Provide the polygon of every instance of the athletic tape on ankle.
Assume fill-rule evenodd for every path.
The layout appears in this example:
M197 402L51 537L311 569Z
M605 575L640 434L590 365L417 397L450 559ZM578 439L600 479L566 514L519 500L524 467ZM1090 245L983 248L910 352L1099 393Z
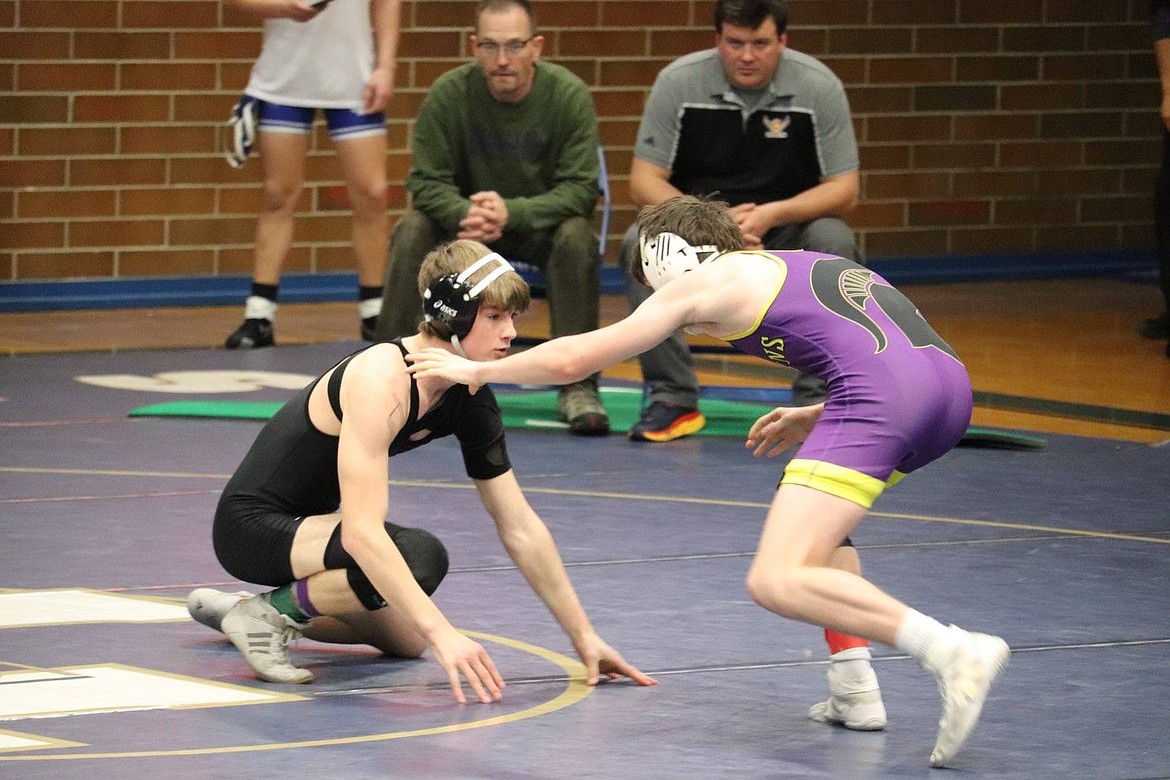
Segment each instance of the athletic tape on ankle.
M309 618L319 617L322 613L315 608L310 599L307 579L298 579L295 584L295 597L299 608Z

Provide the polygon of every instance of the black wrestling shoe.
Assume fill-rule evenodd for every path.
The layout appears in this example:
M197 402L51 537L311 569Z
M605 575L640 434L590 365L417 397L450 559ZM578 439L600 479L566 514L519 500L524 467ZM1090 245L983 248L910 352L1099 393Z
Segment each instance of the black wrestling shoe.
M258 318L250 319L245 320L241 326L226 339L225 346L228 350L261 348L275 345L273 325L271 320Z
M1170 312L1157 317L1140 321L1137 327L1137 332L1144 338L1153 340L1170 338Z

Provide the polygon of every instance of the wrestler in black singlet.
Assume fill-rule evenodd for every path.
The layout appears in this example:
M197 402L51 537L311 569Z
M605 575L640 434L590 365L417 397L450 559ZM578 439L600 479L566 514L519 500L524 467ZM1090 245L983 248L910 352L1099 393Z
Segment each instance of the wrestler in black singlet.
M309 418L308 399L324 373L287 402L264 427L220 496L213 529L214 550L227 572L244 581L273 586L284 585L294 580L289 557L295 532L304 517L337 512L341 503L338 470L339 438L316 430ZM485 386L472 396L465 385L455 385L448 389L421 419L417 418L419 401L416 377L411 374L410 406L407 421L388 449L388 457L414 449L434 439L453 434L460 441L466 472L471 479L488 480L510 471L500 410L491 389ZM341 420L340 389L347 363L367 347L342 359L329 379L328 396L335 414ZM325 560L327 568L350 568L345 562ZM416 441L410 437L423 430L430 432ZM393 343L405 354L409 351L397 339Z

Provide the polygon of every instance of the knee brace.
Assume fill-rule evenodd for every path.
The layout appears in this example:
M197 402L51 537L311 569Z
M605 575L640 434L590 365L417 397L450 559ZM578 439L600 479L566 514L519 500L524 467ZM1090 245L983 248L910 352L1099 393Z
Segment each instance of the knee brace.
M405 559L415 579L425 593L429 596L435 592L447 573L449 565L448 553L442 542L434 535L422 529L401 527L390 523L386 523L387 532Z
M401 553L416 581L428 596L432 595L446 575L449 565L449 558L445 547L437 537L425 530L398 526L387 522L385 526L387 534ZM327 545L324 557L325 569L347 569L347 582L363 605L371 611L386 606L386 602L341 543L340 523L335 529Z
M361 569L355 566L346 570L348 584L364 607L371 612L385 607L387 603L369 580Z

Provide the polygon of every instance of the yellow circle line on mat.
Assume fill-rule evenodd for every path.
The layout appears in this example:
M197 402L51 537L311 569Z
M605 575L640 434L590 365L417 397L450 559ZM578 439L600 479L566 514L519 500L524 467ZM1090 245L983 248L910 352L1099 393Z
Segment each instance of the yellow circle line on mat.
M585 683L585 668L579 661L548 649L500 636L469 630L461 630L465 635L481 640L505 646L543 658L564 670L569 676L565 689L553 699L518 712L462 723L403 731L291 742L223 747L121 752L55 754L0 756L0 762L13 761L77 760L206 755L267 751L376 742L456 732L505 724L547 714L572 705L587 697L594 689Z
M1160 544L1170 544L1170 538L1056 527L1003 521L977 520L949 517L870 511L869 516L895 519L1044 532L1058 535ZM767 508L769 503L660 495L557 488L545 488L526 485L524 491L529 493L627 500L754 508ZM31 467L0 467L0 473L62 474L210 479L228 480L231 475L227 474L83 469ZM391 486L473 490L475 485L449 482L420 480L389 480Z

